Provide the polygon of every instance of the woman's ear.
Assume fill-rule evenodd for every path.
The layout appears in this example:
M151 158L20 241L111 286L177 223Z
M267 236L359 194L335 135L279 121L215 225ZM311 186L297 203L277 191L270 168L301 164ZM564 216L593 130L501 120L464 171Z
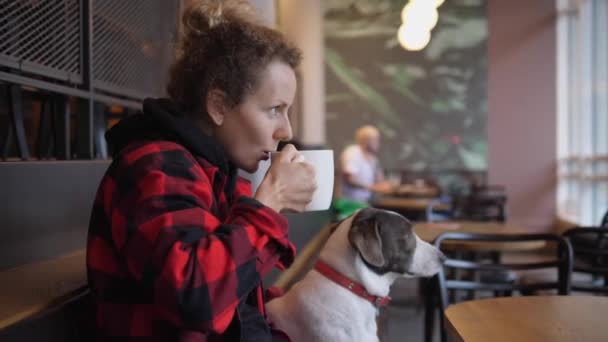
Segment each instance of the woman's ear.
M224 120L226 109L226 94L222 91L218 89L211 89L207 95L206 102L207 113L208 113L211 120L216 126L221 126Z

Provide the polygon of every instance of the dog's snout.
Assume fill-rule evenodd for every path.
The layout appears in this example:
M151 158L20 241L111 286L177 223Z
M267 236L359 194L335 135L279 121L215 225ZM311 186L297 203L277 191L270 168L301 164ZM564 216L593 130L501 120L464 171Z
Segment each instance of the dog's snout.
M420 276L431 276L437 274L442 268L447 258L439 249L417 237L417 244L410 269L410 273Z

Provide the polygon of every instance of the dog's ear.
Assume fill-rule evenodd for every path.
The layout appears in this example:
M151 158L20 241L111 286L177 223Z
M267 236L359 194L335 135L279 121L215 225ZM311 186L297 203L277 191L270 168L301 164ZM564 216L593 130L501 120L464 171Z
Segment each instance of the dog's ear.
M382 250L382 241L379 230L380 228L376 220L370 219L366 219L357 222L357 224L353 225L350 230L348 236L350 242L358 251L366 262L377 267L381 267L384 265L385 261Z

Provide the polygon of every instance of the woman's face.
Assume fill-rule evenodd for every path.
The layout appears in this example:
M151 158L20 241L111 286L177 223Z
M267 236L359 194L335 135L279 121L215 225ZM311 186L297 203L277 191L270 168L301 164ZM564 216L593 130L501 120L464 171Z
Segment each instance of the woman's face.
M246 95L242 103L235 107L226 109L222 123L215 127L214 134L224 146L231 160L240 168L248 172L255 172L260 161L269 158L270 152L276 151L279 142L290 140L292 136L292 130L288 115L288 111L294 99L296 88L296 80L295 73L289 65L279 61L272 61L260 74L257 90Z

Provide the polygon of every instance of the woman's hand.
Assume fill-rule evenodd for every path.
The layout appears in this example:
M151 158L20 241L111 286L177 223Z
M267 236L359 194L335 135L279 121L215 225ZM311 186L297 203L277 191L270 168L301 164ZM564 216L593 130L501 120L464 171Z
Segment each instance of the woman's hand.
M292 144L285 146L279 154L275 154L272 160L272 163L264 179L260 185L254 197L262 203L278 212L284 211L299 212L303 211L310 202L317 187L314 169L311 165L305 162L303 157Z

